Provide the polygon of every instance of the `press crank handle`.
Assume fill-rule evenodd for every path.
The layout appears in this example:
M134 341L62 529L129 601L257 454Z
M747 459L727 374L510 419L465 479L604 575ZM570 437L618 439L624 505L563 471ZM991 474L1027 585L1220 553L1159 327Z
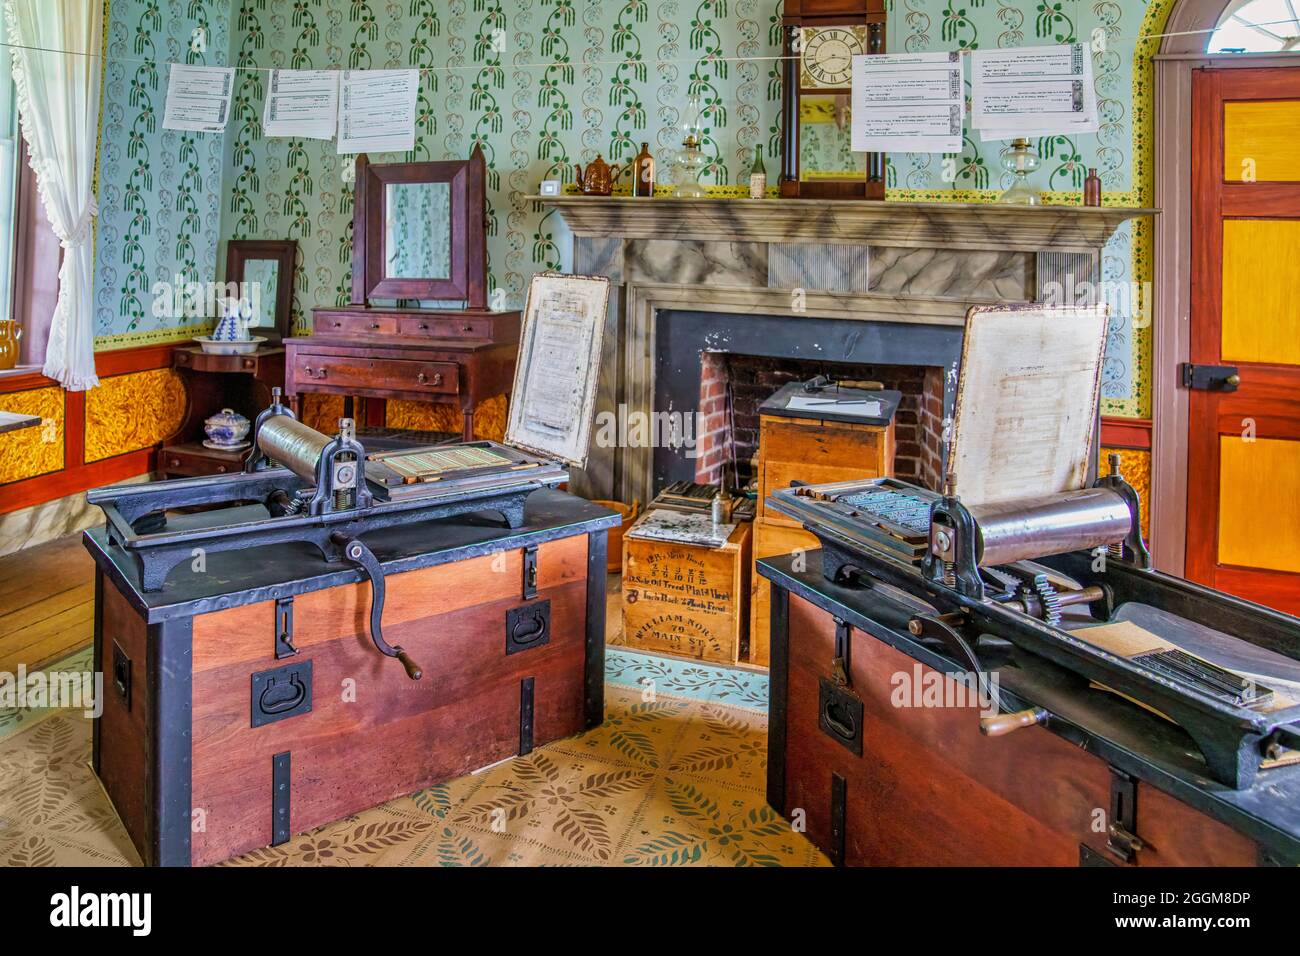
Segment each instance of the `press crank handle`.
M383 637L381 621L385 597L385 575L374 553L358 539L337 532L331 536L335 543L341 545L345 559L360 568L371 584L372 597L370 617L370 636L377 649L386 656L395 658L401 662L409 679L418 680L422 678L422 669L401 647L388 644Z

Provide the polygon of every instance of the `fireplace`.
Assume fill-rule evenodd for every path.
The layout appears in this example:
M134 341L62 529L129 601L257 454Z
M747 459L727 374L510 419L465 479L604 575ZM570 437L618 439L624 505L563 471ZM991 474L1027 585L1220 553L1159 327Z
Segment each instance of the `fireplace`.
M947 370L957 368L962 334L959 326L866 322L849 319L800 316L733 314L663 308L655 313L656 352L653 409L672 413L674 420L694 422L680 448L661 441L654 449L654 489L680 479L719 483L725 467L728 485L734 480L731 468L733 453L740 466L739 486L754 476L750 462L758 448L758 406L787 381L809 379L819 374L848 379L877 381L904 394L896 420L896 475L937 489L941 481L943 421L953 402Z
M806 378L818 373L881 381L907 395L901 416L896 472L933 487L937 483L943 410L952 408L965 313L973 306L1042 300L1055 288L1099 278L1102 247L1124 221L1148 211L1110 207L1014 206L957 203L777 200L754 202L566 196L537 200L558 212L556 239L573 273L609 276L614 288L605 330L597 411L597 434L586 469L574 469L570 487L588 497L646 501L670 482L714 475L734 447L743 463L752 455L754 404L783 377ZM694 426L704 410L703 460L681 443L639 440L647 434L662 438L663 428L643 423L657 417ZM726 404L727 382L740 420L729 425L715 420ZM712 387L719 368L727 374L719 388Z
M819 375L834 379L879 382L883 387L903 394L895 417L896 451L893 467L896 477L941 491L944 413L943 369L935 366L846 363L801 359L786 359L725 352L705 352L701 354L699 413L695 430L695 481L743 489L756 477L755 461L759 443L759 407L786 383L806 381Z

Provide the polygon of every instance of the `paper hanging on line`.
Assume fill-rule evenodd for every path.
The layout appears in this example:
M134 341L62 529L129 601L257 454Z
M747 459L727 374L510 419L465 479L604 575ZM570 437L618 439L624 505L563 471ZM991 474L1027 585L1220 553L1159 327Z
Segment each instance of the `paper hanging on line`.
M334 137L338 119L339 71L289 70L272 70L264 108L263 133L267 136L299 137L318 139L329 139Z
M863 55L853 57L851 104L851 147L854 151L959 153L962 148L964 109L963 69L960 54L956 52Z
M343 72L339 96L337 152L341 154L362 153L402 152L413 149L415 142L415 118L419 70L367 70Z
M972 51L972 128L979 130L983 141L1061 134L1070 135L1095 132L1099 124L1090 50L1084 43L1048 46Z
M174 63L170 65L166 102L162 125L164 129L199 132L222 132L230 115L230 104L234 82L235 68L185 66Z

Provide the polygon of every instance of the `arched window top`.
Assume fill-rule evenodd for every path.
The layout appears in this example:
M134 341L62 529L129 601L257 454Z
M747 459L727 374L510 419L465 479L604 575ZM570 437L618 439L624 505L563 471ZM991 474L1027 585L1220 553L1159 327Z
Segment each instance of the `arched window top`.
M1297 22L1297 9L1300 5L1300 0L1237 0L1227 8L1217 27L1211 35L1207 50L1211 53L1234 52L1282 52L1300 48L1300 26Z

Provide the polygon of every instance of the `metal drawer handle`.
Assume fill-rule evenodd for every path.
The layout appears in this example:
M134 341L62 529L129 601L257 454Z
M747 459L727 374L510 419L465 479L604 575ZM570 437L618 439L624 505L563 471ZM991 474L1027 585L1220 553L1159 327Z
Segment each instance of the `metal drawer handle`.
M270 678L258 700L258 706L263 714L272 715L288 712L297 707L306 697L307 689L297 673L289 674L289 682L277 684L274 677Z
M546 637L547 625L545 618L540 614L535 615L517 620L511 634L511 638L516 645L529 645L542 640Z
M843 739L851 741L857 737L857 729L851 715L845 713L843 720L839 719L837 711L841 709L836 707L833 701L827 700L823 708L823 718L827 726Z
M442 373L435 373L430 381L425 372L419 372L417 379L420 384L430 384L433 386L438 386L442 384Z
M381 328L381 324L376 322L370 323L369 328L373 330L377 330Z
M309 377L315 379L325 379L328 370L324 367L314 370L309 366L304 366L304 370Z
M419 323L419 329L423 331L427 331L429 327L427 323Z

